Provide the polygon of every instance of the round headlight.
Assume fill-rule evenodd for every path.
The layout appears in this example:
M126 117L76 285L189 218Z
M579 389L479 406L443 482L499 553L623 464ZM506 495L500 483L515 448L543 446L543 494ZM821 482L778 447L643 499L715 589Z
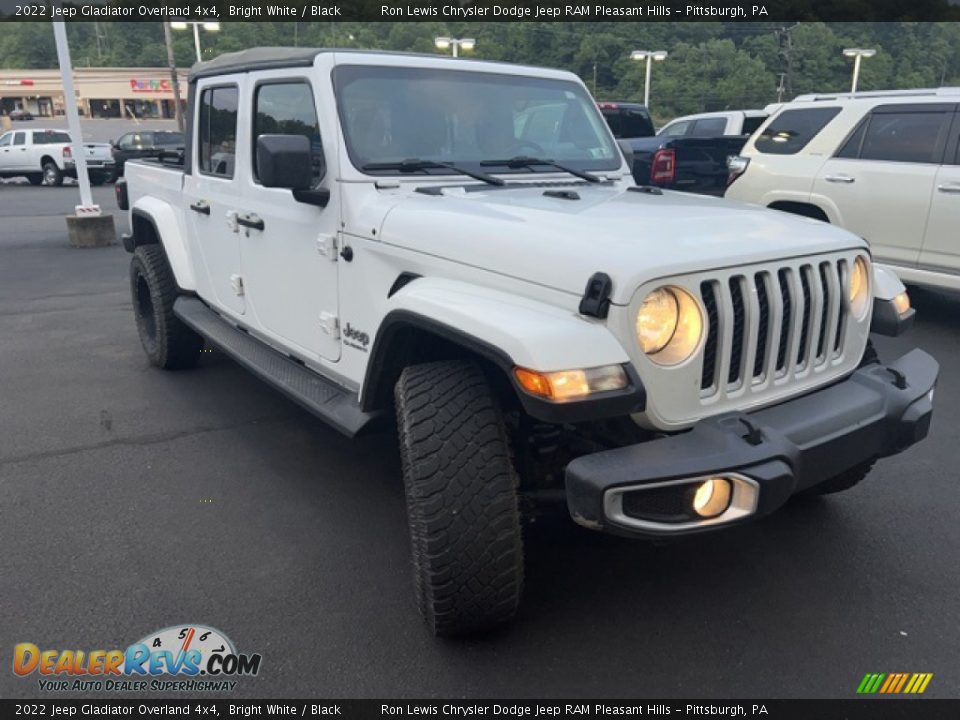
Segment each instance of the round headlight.
M656 353L663 349L671 340L676 330L679 318L679 305L677 298L669 288L659 288L650 293L644 300L637 316L636 327L637 337L643 351L648 354Z
M699 306L690 294L678 287L662 287L654 290L647 295L637 313L636 322L636 333L638 341L645 354L660 365L675 365L689 358L699 344L702 335L703 323Z
M858 319L863 318L870 304L870 269L867 259L863 256L858 256L855 260L851 269L848 290L848 298L852 314Z

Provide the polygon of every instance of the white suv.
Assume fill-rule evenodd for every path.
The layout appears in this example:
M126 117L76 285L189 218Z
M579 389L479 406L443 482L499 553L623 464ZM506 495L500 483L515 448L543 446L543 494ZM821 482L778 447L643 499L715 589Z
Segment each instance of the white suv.
M807 95L774 108L771 118L745 146L740 157L730 159L731 183L725 196L828 221L867 239L875 259L893 266L905 282L960 290L960 112L960 88L933 89L836 95Z

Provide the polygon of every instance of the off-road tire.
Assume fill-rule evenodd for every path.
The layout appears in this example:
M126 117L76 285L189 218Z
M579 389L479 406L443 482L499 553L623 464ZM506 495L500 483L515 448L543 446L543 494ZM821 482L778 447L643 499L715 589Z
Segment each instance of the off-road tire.
M51 161L46 161L42 167L42 184L52 187L62 186L64 178L62 172L55 162Z
M204 343L203 339L173 314L173 305L179 292L162 247L158 243L136 247L130 268L131 295L138 333L145 352L153 365L166 369L176 369L192 367L197 363Z
M511 620L517 610L522 592L524 564L518 496L518 476L511 458L509 442L498 402L481 368L471 361L432 362L405 368L395 387L396 413L411 541L416 597L420 611L431 630L441 636L461 635L490 629Z
M43 184L44 177L42 173L31 173L26 176L29 183L33 186L39 186Z

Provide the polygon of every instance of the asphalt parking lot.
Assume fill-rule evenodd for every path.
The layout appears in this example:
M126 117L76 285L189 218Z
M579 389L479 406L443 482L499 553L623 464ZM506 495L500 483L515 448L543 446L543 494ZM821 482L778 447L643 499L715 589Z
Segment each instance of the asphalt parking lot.
M883 358L919 345L943 363L933 428L928 441L880 465L863 485L832 499L797 501L768 519L724 533L659 546L598 535L563 521L534 524L526 534L528 569L525 600L516 623L501 632L464 641L438 641L427 634L414 607L398 454L390 434L348 441L222 357L210 353L193 372L167 373L150 368L137 340L126 282L129 256L119 247L77 251L66 246L64 215L77 203L76 188L0 185L0 632L4 654L17 642L32 642L44 648L121 648L156 629L193 621L222 629L242 651L263 654L260 676L242 681L233 697L852 697L865 672L933 672L926 697L960 696L960 534L957 460L960 453L960 299L917 293L918 325L906 338L877 340ZM0 671L0 697L38 696L36 676L24 679ZM104 208L114 207L110 186L93 190Z

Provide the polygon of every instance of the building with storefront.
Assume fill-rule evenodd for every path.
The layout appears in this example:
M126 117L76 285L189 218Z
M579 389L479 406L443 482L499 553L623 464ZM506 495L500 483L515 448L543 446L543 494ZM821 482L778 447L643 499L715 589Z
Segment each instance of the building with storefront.
M77 106L80 114L89 117L173 118L175 111L173 89L169 70L165 68L74 68L74 80ZM37 117L49 117L64 114L65 102L60 70L0 70L0 115L7 115L14 110L25 110ZM185 71L179 71L181 102L185 103L187 88Z

